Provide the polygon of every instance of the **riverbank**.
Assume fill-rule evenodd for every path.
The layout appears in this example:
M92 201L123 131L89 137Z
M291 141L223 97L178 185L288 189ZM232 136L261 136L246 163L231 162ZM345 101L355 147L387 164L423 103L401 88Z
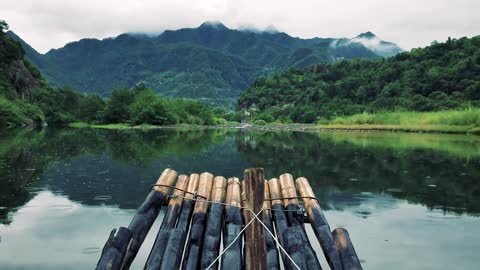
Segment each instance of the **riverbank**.
M473 134L480 135L480 128L475 126L447 125L403 125L381 124L302 124L298 123L286 124L278 124L256 125L241 123L233 123L225 125L172 125L168 126L142 125L133 126L126 123L98 125L83 123L71 123L68 127L78 128L117 129L115 130L128 129L153 130L154 129L245 129L271 131L300 131L304 132L327 131L340 131L347 132L351 131L378 132L401 132L424 133L437 133L460 134Z
M316 127L320 129L349 130L391 131L412 132L452 133L469 134L480 134L480 109L474 107L473 109L457 110L451 110L432 112L393 112L371 113L365 113L342 117L340 116L327 121Z
M435 133L458 134L473 134L480 135L480 127L470 126L463 126L441 125L393 125L371 124L353 124L349 125L335 124L331 124L329 125L317 125L312 129L323 131L359 131L372 132L376 131L393 132L401 132L424 133Z

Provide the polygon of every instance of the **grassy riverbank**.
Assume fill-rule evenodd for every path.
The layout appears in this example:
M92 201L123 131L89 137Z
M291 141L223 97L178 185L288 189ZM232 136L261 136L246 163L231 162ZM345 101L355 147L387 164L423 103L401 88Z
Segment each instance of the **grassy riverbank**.
M199 125L187 124L165 125L154 125L148 124L136 125L132 125L127 123L105 124L90 124L82 122L69 123L67 127L76 128L87 128L110 129L170 129L174 128L197 129L201 129L224 128L236 128L240 127L240 123L232 122L227 122L226 124L218 125Z
M314 131L323 130L341 130L388 131L411 132L442 133L469 134L475 134L480 135L480 109L471 109L467 110L454 110L434 112L396 112L374 113L375 114L366 113L343 117L337 117L331 120L325 121L320 124L274 124L258 125L242 124L234 122L229 122L224 125L185 125L187 124L162 126L154 125L132 125L124 123L114 124L89 124L81 122L73 123L69 124L69 127L78 128L122 129L154 129L177 128L209 129L216 128L244 128L264 130Z
M109 129L127 129L132 128L132 126L128 124L124 123L112 124L90 124L82 122L74 122L76 123L72 123L68 124L68 127L77 128L90 128Z
M429 132L452 133L465 133L480 134L480 109L476 109L460 110L453 110L433 112L400 112L366 113L343 117L337 117L331 120L325 122L315 127L319 129L352 130L378 130L412 132Z

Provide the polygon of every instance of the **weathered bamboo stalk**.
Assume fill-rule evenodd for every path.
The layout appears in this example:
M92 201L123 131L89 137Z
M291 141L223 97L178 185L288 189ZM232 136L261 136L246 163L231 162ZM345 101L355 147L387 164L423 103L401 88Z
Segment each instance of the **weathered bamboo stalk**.
M340 259L345 270L362 270L361 265L350 238L347 230L342 228L336 228L332 233L334 241L339 253Z
M241 189L241 203L243 207L246 207L246 202L247 200L246 195L246 191L245 182L243 179L240 183ZM245 208L242 208L242 215L244 222L245 225L249 220L247 220L247 212L250 211Z
M285 243L283 239L283 234L288 227L288 222L284 210L283 204L281 200L281 195L279 186L277 178L273 178L266 182L268 182L269 189L271 201L272 215L275 222L276 235L282 247L286 248ZM286 260L284 253L281 253L284 264L286 267L285 258ZM289 269L291 268L286 268Z
M255 220L245 229L245 236L246 248L245 250L246 270L266 270L266 254L265 233L263 225L257 220ZM255 218L254 213L258 213L262 208L264 200L264 175L263 168L251 168L245 170L244 175L246 200L246 204L249 209L253 210L253 214L250 210L246 214L248 220ZM259 215L258 218L263 221L263 215Z
M120 227L116 235L115 236L116 229L113 229L102 251L102 254L96 267L96 270L120 270L123 265L125 255L130 244L132 239L132 235L130 230L124 227Z
M151 250L148 258L145 265L144 269L152 270L156 270L160 268L161 263L166 247L169 237L170 231L174 228L179 214L182 206L184 192L187 188L189 178L185 175L180 175L175 186L175 190L173 192L173 196L169 201L166 212L158 233L154 244ZM181 197L174 197L179 196Z
M164 205L169 194L170 190L170 186L172 186L178 174L173 170L167 169L162 172L158 180L157 184L149 194L143 204L139 207L128 228L132 233L132 240L125 257L125 262L122 269L127 270L130 266L136 256L138 251L155 220L158 215L162 205Z
M187 189L187 194L185 195L185 199L183 203L180 216L178 220L177 227L171 230L164 254L162 259L162 263L160 269L179 269L181 262L182 257L187 235L189 225L195 203L193 193L197 191L198 186L199 182L199 174L191 174L189 178Z
M306 209L307 213L309 219L316 236L322 248L324 254L329 265L331 269L337 270L342 269L342 266L337 248L331 234L329 225L319 204L318 200L314 199L315 195L307 179L303 177L299 177L296 181L297 186L300 194L303 198L304 205ZM313 198L306 198L311 197Z
M183 270L197 270L199 267L201 250L205 225L209 203L203 201L199 198L196 202L193 214L190 232L189 239L185 253L184 263L182 267ZM214 176L210 173L206 172L201 174L200 177L198 192L199 195L206 198L209 200L212 187L213 180Z
M200 176L199 174L191 174L189 178L189 181L187 189L187 193L185 196L185 200L183 203L181 213L178 221L177 228L181 229L188 230L188 225L190 224L190 220L192 215L195 204L194 197L193 193L197 192L199 184Z
M267 257L267 269L274 270L280 270L279 258L278 254L277 245L273 237L267 232L265 232L266 251ZM271 210L270 196L270 192L268 182L264 180L264 187L265 185L264 194L265 200L263 204L263 221L267 228L273 233L275 233L273 226Z
M287 218L290 228L286 231L288 232L284 238L287 246L290 246L290 242L294 242L291 245L293 246L292 251L299 251L298 258L303 257L307 266L305 269L321 269L321 267L317 256L311 245L303 225L303 214L299 213L299 203L293 178L291 174L286 173L281 175L279 178L279 182L283 199L284 198L283 202L284 206L287 211Z
M223 203L225 202L227 180L222 176L218 176L214 178L213 187L211 193L211 201L213 202L210 206L207 219L203 243L201 261L201 269L207 269L219 255L221 232L223 221L223 213L225 206ZM218 269L218 261L213 264L212 269Z
M241 238L232 244L235 238L240 232L243 226L242 215L241 203L240 186L240 182L238 178L229 178L227 184L227 189L225 213L225 224L223 232L223 244L224 248L231 244L233 245L229 249L225 251L222 257L221 268L222 270L226 269L231 270L239 270L243 269L242 250L242 240Z
M274 220L276 227L277 237L280 243L295 263L300 269L307 269L306 259L302 251L302 241L298 231L294 229L293 230L289 228L287 217L281 198L282 197L279 184L279 180L277 178L273 178L268 181L270 192ZM297 269L291 261L281 252L284 265L286 270Z
M241 189L240 194L241 192L241 198L242 212L241 210L243 220L243 224L245 225L249 222L247 214L249 211L249 210L245 208L247 207L246 200L247 202L246 191L245 180L242 180L240 183ZM245 232L243 236L242 235L243 245L242 251L243 253L243 259L242 263L243 267L242 269L245 269L246 257L245 259L246 253L246 243Z

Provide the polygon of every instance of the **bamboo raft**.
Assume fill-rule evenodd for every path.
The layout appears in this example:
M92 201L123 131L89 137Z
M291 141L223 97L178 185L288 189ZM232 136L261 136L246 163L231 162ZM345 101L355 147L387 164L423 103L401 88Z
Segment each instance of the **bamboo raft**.
M177 177L177 172L171 169L165 169L127 228L113 229L104 247L96 268L98 270L128 270L159 213L162 206L167 206L166 212L145 265L144 270L171 269L193 270L200 269L227 269L232 270L249 269L283 269L305 269L310 270L322 268L305 230L305 222L310 223L330 269L358 270L362 268L347 231L341 227L331 231L330 227L307 179L303 177L294 180L291 174L283 174L276 178L265 181L262 168L245 169L243 182L234 177L227 179L222 176L215 176L207 172L201 174L181 175Z

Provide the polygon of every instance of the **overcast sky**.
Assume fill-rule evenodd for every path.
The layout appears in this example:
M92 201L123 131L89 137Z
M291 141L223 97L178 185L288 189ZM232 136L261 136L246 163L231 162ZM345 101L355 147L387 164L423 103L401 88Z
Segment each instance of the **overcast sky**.
M126 32L141 32L158 33L163 30L197 26L208 20L217 20L223 22L228 28L253 27L261 29L272 27L291 35L304 38L317 37L353 37L362 32L371 31L384 40L395 42L405 49L429 45L434 40L443 41L448 37L476 36L480 34L480 0L295 0L167 0L1 0L0 9L0 18L8 22L11 29L36 49L43 53L52 48L63 47L66 43L84 38L102 38L114 36Z

